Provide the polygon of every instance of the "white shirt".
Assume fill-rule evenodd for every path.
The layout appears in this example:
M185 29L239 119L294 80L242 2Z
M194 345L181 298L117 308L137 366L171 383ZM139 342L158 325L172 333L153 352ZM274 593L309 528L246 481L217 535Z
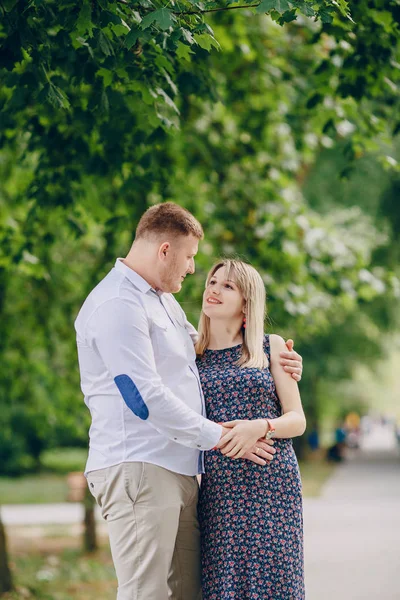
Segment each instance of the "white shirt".
M194 475L203 471L203 456L201 451L210 449L218 443L222 431L221 426L206 419L204 400L195 359L194 338L196 331L188 322L179 304L171 294L156 293L144 279L118 259L115 266L87 297L75 321L82 390L92 418L89 434L89 453L85 473L129 461L149 462L181 474Z

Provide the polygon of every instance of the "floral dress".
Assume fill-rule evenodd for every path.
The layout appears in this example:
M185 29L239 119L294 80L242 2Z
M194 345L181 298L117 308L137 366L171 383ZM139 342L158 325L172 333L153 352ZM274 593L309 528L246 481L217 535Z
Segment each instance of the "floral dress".
M291 439L275 439L276 453L271 463L261 466L246 460L231 460L214 449L205 453L205 474L202 478L199 502L199 517L202 545L202 574L203 600L304 600L302 492L298 465ZM240 345L222 350L207 350L197 361L209 419L219 422L241 419L275 418L283 414L270 369L240 368L234 364L240 356ZM264 350L270 359L269 335L265 335Z

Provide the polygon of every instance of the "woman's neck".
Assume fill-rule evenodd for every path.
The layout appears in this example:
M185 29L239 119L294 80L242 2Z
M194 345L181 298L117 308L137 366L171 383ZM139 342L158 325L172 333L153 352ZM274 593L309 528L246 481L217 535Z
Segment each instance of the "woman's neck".
M243 343L243 338L239 323L227 323L215 321L210 321L210 338L208 346L209 350L218 350L232 347Z

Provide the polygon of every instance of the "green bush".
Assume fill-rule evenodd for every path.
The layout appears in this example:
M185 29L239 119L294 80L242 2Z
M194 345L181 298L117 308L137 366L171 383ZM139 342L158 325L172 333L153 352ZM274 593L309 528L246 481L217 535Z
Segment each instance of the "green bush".
M50 472L62 474L66 474L73 471L84 471L84 469L87 457L87 450L82 448L58 448L50 450L44 451L41 456L41 462L43 470Z

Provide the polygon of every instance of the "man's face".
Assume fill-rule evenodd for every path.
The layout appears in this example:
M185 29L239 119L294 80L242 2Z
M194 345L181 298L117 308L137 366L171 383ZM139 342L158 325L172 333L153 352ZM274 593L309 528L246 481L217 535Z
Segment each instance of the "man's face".
M198 239L191 235L186 237L181 236L172 242L167 251L166 257L162 264L160 276L160 287L163 292L172 293L178 293L181 289L182 283L187 274L193 274L195 270L194 258L198 250Z

